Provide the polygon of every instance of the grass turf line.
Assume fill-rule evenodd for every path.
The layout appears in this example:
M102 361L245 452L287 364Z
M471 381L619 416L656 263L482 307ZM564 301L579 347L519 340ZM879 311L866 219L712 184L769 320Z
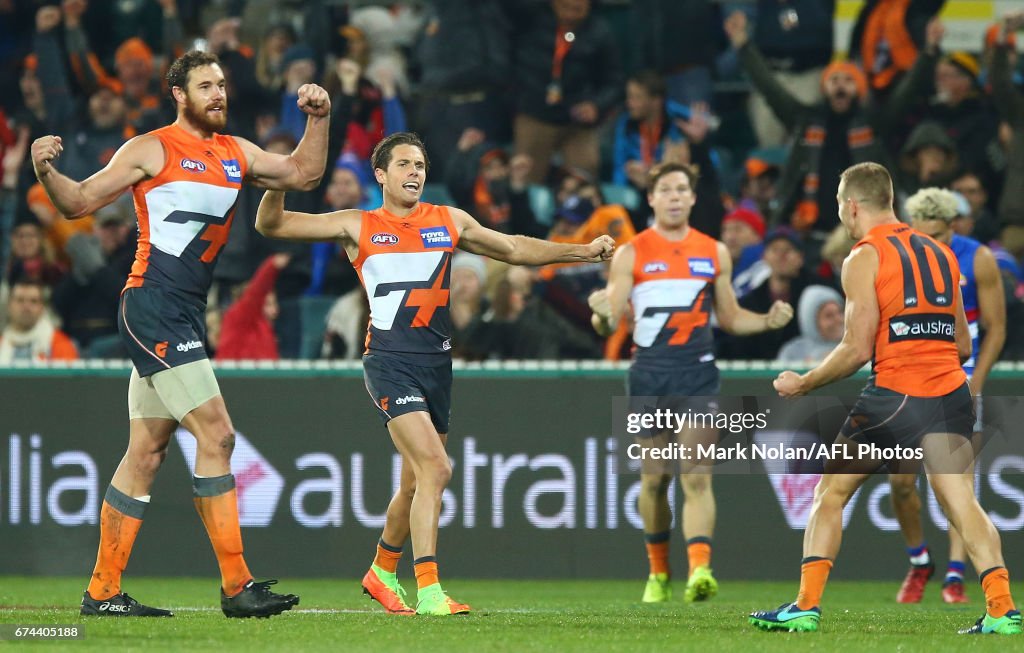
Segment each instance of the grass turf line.
M291 579L274 588L302 595L299 608L268 620L227 620L220 613L216 579L126 578L125 590L143 603L177 610L174 619L79 618L78 603L85 581L80 578L4 577L0 579L0 622L38 625L85 624L84 641L43 641L30 644L34 650L130 650L163 651L235 649L296 652L321 650L368 651L430 650L459 651L587 651L654 651L668 646L675 651L899 651L915 652L1012 650L1019 643L1005 637L956 635L956 630L970 625L984 610L980 588L971 588L968 606L945 606L939 597L939 583L930 583L922 605L897 606L894 596L899 582L832 581L826 591L821 633L763 633L746 623L751 610L773 607L794 597L797 583L722 581L719 595L707 604L684 605L681 599L682 582L676 581L678 598L667 604L645 605L639 601L644 581L490 581L450 579L444 583L455 599L472 604L475 614L463 617L392 617L362 595L357 579ZM410 579L405 579L412 599L415 593Z

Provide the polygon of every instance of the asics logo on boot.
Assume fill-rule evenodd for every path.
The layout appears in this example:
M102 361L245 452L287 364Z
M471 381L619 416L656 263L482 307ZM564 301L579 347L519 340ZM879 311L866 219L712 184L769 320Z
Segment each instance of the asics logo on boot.
M122 605L112 604L109 602L103 602L99 607L99 611L116 612L124 612L126 613L130 611L130 607L126 605Z

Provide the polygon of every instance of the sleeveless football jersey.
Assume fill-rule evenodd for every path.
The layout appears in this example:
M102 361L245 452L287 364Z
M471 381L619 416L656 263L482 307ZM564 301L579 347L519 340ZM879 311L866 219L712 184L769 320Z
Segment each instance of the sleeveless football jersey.
M353 264L366 291L370 307L370 320L366 342L367 353L395 353L440 354L446 359L450 357L452 328L449 311L450 266L452 254L458 242L458 232L447 207L421 203L408 217L398 217L382 208L371 211L363 211L357 257Z
M966 375L961 367L955 341L955 310L960 272L956 258L948 248L906 225L897 223L876 226L855 247L872 246L879 255L879 266L875 285L880 313L880 319L875 338L873 367L875 385L903 394L919 397L934 397L948 394L965 382Z
M982 243L971 238L953 234L950 247L957 259L960 270L959 284L971 338L972 348L972 354L969 360L964 363L963 367L968 376L973 374L980 343L979 330L979 320L980 310L974 268L975 255Z
M644 230L631 241L635 254L633 274L634 283L630 297L634 314L634 363L654 367L665 367L713 361L711 328L709 321L714 281L720 270L716 240L692 228L681 241L669 241L652 228Z
M135 260L125 287L157 286L168 289L205 305L214 266L227 240L236 203L247 166L244 154L233 137L217 134L208 140L199 139L174 124L150 132L161 141L165 156L164 166L156 176L138 183L132 188L140 233Z

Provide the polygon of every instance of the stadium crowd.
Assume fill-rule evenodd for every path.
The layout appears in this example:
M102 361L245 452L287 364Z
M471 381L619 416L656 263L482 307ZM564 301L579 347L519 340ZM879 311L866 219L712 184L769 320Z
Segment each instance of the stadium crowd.
M121 2L0 0L0 319L0 365L27 359L126 358L117 337L116 304L136 251L135 213L128 195L85 219L65 221L36 182L28 155L29 143L45 134L61 135L65 149L56 167L77 180L101 169L124 141L175 119L163 76L171 59L197 47L218 54L228 80L228 133L248 138L270 151L290 153L302 134L306 118L296 107L296 90L305 83L321 83L333 97L328 169L318 190L288 195L287 208L311 213L378 206L381 198L368 162L372 147L387 134L412 129L424 137L431 163L423 201L462 207L491 229L581 244L606 233L622 244L649 225L645 173L662 160L691 163L701 171L691 225L725 243L733 260L734 286L742 306L763 313L776 299L792 303L798 315L785 329L747 338L716 337L718 358L810 362L826 353L843 332L838 270L853 244L837 222L835 193L840 171L864 160L884 163L897 181L898 205L920 188L938 186L956 192L959 214L953 229L988 244L1000 266L1007 302L1007 338L1001 359L1024 361L1024 77L1017 52L1018 14L1000 18L970 52L944 49L943 0L866 1L842 58L835 57L834 0L460 0L377 3L318 0L128 0ZM271 241L255 233L254 216L263 191L247 186L240 196L208 305L208 346L218 359L359 358L369 306L352 267L337 243L300 244ZM587 294L604 284L607 264L565 264L526 271L460 252L452 263L450 296L456 358L469 359L628 358L628 324L604 340L591 330Z

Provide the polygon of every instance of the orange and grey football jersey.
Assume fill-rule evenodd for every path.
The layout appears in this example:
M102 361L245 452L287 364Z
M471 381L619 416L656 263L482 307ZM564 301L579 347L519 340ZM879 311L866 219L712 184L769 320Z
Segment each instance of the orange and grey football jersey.
M440 354L450 358L452 328L449 309L450 267L452 255L458 241L458 232L447 208L420 202L416 209L403 219L382 208L363 212L358 247L358 256L353 263L368 296L370 308L370 321L366 342L367 353L403 353Z
M637 364L662 367L713 361L711 328L709 323L714 281L720 269L716 240L692 228L681 241L669 241L652 228L644 230L631 241L635 254L633 274L634 282L630 297L634 315L633 337L635 346L634 360Z
M246 158L233 137L217 134L207 140L199 139L173 124L150 133L159 138L165 153L164 166L157 175L133 186L133 193L139 228L138 248L126 287L157 286L205 304L214 266L227 240L237 199L246 170Z

